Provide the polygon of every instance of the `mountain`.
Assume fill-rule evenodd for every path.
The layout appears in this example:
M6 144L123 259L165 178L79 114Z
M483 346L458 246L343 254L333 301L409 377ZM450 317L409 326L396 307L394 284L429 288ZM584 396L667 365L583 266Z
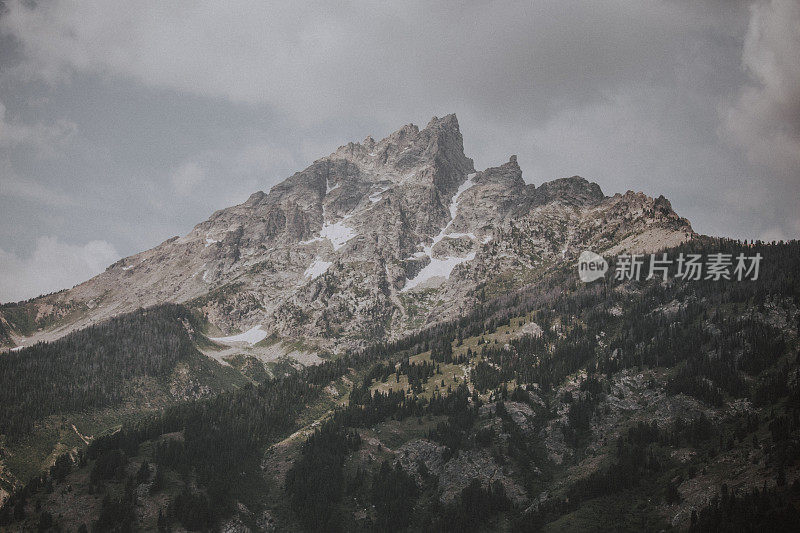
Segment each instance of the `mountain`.
M652 199L638 192L605 197L598 185L576 176L544 183L537 187L525 183L514 155L504 164L478 172L465 153L456 115L432 119L423 130L409 124L378 142L368 137L361 143L349 143L265 192L256 192L242 204L218 211L183 237L174 237L150 250L119 260L98 276L67 291L0 308L0 341L11 347L47 341L138 308L177 302L203 315L211 330L221 335L252 331L257 339L269 336L286 344L300 342L311 352L338 351L402 337L421 328L468 313L500 282L504 290L525 285L534 273L563 261L574 261L583 249L613 253L623 250L647 252L681 243L694 235L689 223L675 214L665 198Z
M219 211L185 235L111 265L104 273L70 290L0 307L0 483L0 530L19 531L795 531L800 512L800 243L747 242L697 235L666 199L632 192L605 196L598 185L577 176L526 185L516 158L479 172L464 154L457 120L453 115L431 121L423 130L409 124L379 142L350 143L243 204ZM702 258L705 269L714 257L760 257L759 269L744 277L679 276L677 260L663 277L628 279L612 275L625 252ZM591 249L611 263L603 280L584 284L575 271L579 255ZM645 255L641 273L647 273L652 259Z
M199 316L176 304L133 313L0 358L0 421L7 440L0 441L0 527L5 531L405 531L794 531L800 515L800 388L798 361L800 243L744 243L698 236L664 254L760 254L764 261L757 277L747 280L681 279L619 280L612 276L602 283L580 283L572 263L551 269L526 286L483 301L469 315L420 330L397 341L353 351L271 377L254 375L248 384L167 403L177 377L209 360L194 349L204 343ZM133 385L140 408L113 409L110 402ZM29 482L8 483L9 472L30 474ZM57 413L45 421L25 422L41 411ZM142 402L149 399L160 405L148 411ZM102 409L86 404L97 396Z

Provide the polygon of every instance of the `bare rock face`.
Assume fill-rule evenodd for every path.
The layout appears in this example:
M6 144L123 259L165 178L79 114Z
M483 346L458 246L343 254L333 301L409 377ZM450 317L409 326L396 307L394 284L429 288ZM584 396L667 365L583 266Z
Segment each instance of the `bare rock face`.
M360 346L402 335L427 324L468 311L475 302L475 288L521 270L531 271L577 257L582 249L613 253L623 249L646 251L676 244L694 236L690 224L675 214L666 198L653 199L637 192L605 197L598 185L579 177L564 178L534 186L525 183L515 156L502 165L477 172L463 150L463 141L455 115L432 119L424 129L408 124L380 141L368 137L361 143L349 143L270 189L269 193L255 192L245 203L218 211L184 236L170 239L154 248L116 262L103 273L73 289L20 304L38 327L16 332L1 314L2 337L26 345L39 340L49 340L114 315L163 302L179 302L201 311L222 332L240 332L257 325L278 336L327 349Z
M500 482L511 500L515 503L520 504L528 500L524 488L520 487L485 450L475 450L463 451L445 461L444 455L447 448L427 440L419 439L407 443L397 450L398 462L420 485L424 481L419 469L423 463L428 474L436 477L441 491L440 502L447 504L452 503L472 480L477 479L486 487L495 482Z
M592 183L579 176L575 176L567 178L563 178L542 184L535 192L533 196L536 203L541 205L556 201L569 205L581 207L600 204L605 198L600 188L596 183Z

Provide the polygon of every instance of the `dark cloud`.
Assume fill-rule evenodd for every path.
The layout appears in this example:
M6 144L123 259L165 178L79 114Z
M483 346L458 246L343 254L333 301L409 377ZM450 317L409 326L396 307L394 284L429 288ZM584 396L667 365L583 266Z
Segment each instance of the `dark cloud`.
M727 112L725 125L733 137L746 151L749 158L757 163L768 167L788 181L800 181L800 59L800 3L793 0L774 0L770 2L757 3L752 6L752 13L743 48L742 62L752 79L741 91L737 99Z

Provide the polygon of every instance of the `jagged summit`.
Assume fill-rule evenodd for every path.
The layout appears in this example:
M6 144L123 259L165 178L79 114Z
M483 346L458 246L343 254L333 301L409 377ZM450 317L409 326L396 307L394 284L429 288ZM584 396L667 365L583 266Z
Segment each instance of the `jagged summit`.
M537 203L544 204L556 200L563 202L570 205L593 205L602 201L605 197L599 185L579 176L573 176L542 183L536 190L535 195Z
M357 165L377 180L387 179L396 183L413 179L421 182L430 181L436 186L449 192L460 184L448 177L464 175L475 171L473 161L464 154L463 141L456 116L452 114L441 118L433 117L426 127L421 130L414 124L407 124L378 142L368 136L363 143L349 143L340 147L333 153L320 161L331 162L341 160Z
M525 184L515 155L501 165L476 172L473 161L464 154L463 140L455 114L432 118L422 130L410 123L378 141L369 136L361 143L348 143L264 192L253 193L244 203L218 211L183 237L171 239L150 250L120 260L98 276L70 290L28 303L42 330L18 331L15 338L19 345L53 338L120 313L164 302L180 302L201 313L220 330L233 333L259 327L279 338L304 341L321 349L365 344L398 336L467 310L476 301L475 290L513 272L540 271L589 247L599 252L625 247L643 250L675 244L693 236L689 223L674 213L667 199L625 194L606 198L598 185L576 176L546 182L537 187Z

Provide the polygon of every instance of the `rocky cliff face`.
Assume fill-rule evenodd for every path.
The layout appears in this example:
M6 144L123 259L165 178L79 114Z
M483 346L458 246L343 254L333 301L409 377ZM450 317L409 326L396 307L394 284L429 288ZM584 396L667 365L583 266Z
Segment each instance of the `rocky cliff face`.
M433 118L423 130L409 124L379 142L368 137L361 143L350 143L272 188L269 193L256 192L245 203L216 212L185 236L173 238L152 249L121 260L96 277L72 289L21 305L34 326L17 328L13 337L19 345L50 339L120 313L164 302L180 302L202 311L221 332L234 333L260 325L264 331L326 349L363 344L394 337L469 309L476 300L476 288L490 286L498 279L521 285L530 273L576 257L584 249L614 253L622 250L651 251L689 239L694 234L688 222L675 214L667 200L631 192L606 198L597 185L577 176L526 186L515 156L501 166L478 172L465 154L456 116Z

